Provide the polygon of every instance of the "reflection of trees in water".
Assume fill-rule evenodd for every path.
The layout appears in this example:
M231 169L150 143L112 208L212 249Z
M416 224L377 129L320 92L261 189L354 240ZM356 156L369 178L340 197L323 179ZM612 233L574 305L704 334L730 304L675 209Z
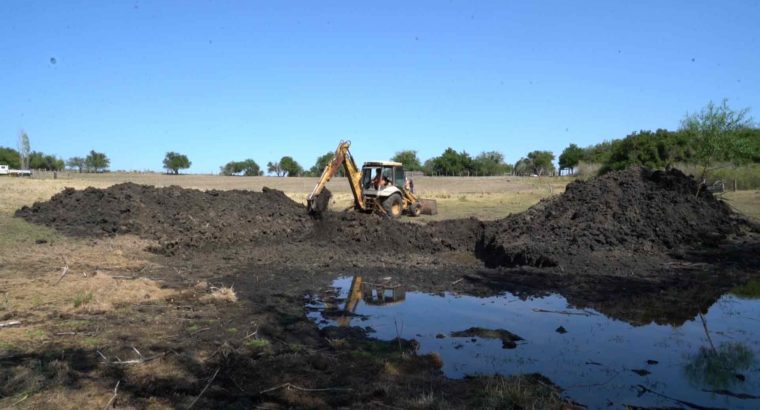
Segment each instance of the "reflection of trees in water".
M760 280L752 280L743 285L734 288L729 292L742 299L760 299Z
M702 322L709 345L700 347L698 352L690 357L684 367L684 371L689 382L696 386L703 387L707 386L717 390L726 389L739 380L739 372L750 368L755 360L754 353L743 343L734 342L722 343L716 347L713 343L706 321L701 313L699 316Z

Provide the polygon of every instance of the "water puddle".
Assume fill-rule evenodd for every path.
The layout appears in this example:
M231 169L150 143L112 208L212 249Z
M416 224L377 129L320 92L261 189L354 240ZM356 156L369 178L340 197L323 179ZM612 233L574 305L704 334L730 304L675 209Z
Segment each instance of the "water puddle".
M371 336L383 340L399 337L418 340L421 354L438 352L443 360L443 373L453 378L479 374L495 374L510 375L536 372L548 377L562 388L567 396L591 408L620 408L625 405L646 406L741 408L760 409L760 300L729 294L722 296L707 312L677 327L653 324L637 326L609 318L594 310L573 308L561 295L522 299L510 293L484 298L447 294L434 295L416 292L404 292L404 287L389 280L379 283L367 283L358 277L336 279L333 288L307 306L309 317L321 326L355 326L372 328Z

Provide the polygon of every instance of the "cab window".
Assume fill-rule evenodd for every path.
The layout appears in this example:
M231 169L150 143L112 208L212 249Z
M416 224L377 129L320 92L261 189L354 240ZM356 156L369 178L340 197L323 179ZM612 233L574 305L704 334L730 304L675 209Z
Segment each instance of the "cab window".
M395 176L394 185L400 189L404 187L405 183L405 177L404 170L401 168L396 168L395 171Z
M383 176L385 180L387 177L387 181L389 181L389 185L393 183L394 179L393 172L393 168L384 168L383 171Z

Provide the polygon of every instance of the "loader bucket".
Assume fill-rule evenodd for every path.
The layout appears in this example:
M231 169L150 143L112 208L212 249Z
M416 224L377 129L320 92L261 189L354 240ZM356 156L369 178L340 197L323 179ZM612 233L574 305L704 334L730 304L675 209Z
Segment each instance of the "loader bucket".
M421 214L426 215L437 215L438 211L437 210L437 204L436 200L428 199L420 199L421 210Z
M325 188L319 195L307 201L307 207L309 214L313 217L317 218L321 217L322 213L326 211L329 205L330 200L332 196L331 192Z

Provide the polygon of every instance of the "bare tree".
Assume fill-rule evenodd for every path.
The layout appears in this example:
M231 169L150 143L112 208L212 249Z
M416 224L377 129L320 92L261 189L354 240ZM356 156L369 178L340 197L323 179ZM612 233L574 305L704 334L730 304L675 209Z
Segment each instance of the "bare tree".
M18 149L20 160L21 169L29 169L29 160L31 152L29 138L27 133L22 129L19 134L18 141Z

